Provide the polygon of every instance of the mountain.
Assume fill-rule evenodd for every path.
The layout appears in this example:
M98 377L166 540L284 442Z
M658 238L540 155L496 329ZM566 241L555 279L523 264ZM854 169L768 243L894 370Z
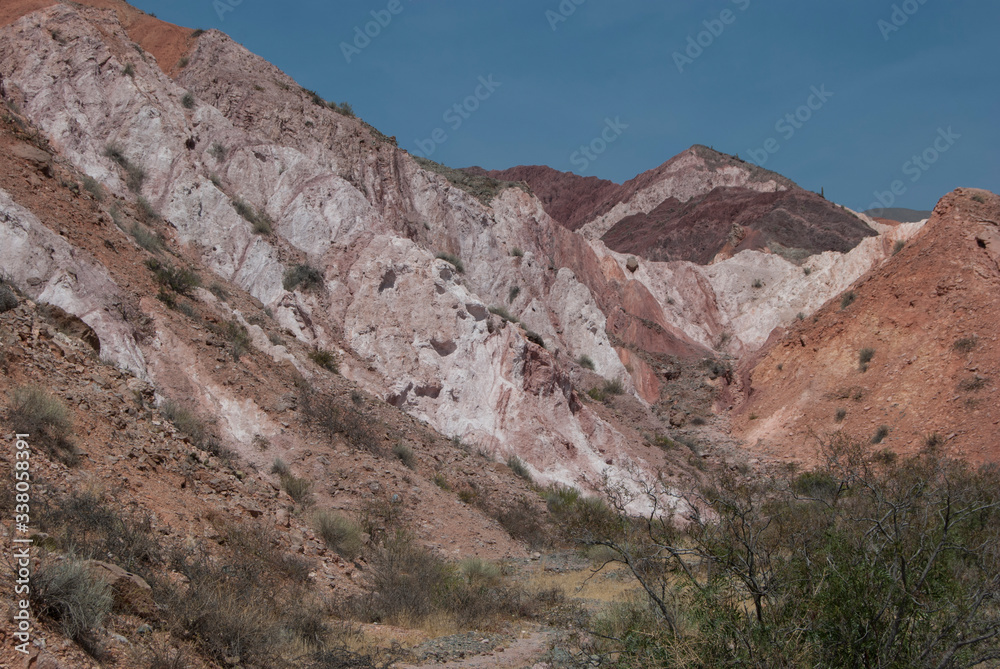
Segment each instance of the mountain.
M933 211L916 210L901 208L883 208L869 210L863 213L873 218L877 218L900 222L917 222L928 219L932 215Z
M498 179L524 181L540 199L548 214L571 230L578 230L590 239L599 238L612 250L657 261L684 260L704 264L746 249L768 249L799 259L826 251L847 252L875 232L853 213L803 189L782 176L698 144L656 168L642 174L620 186L591 177L587 178L542 167L517 167L501 171L472 170Z
M930 442L944 452L978 462L995 462L1000 455L993 437L1000 420L996 383L1000 367L994 323L1000 315L995 297L1000 281L1000 198L985 191L963 188L941 199L925 227L887 262L862 276L846 294L827 303L812 317L799 322L773 338L764 349L746 363L740 373L745 383L735 430L748 444L792 460L811 464L819 457L817 440L809 437L837 430L874 437L884 425L887 432L877 443L899 454L916 453Z

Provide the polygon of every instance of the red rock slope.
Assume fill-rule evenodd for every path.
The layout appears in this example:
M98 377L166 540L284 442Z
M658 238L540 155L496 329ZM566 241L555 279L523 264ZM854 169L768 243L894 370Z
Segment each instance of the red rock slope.
M852 289L855 300L835 299L773 344L741 374L747 396L734 421L734 431L759 450L810 463L819 455L817 437L839 430L870 440L882 425L889 429L881 444L901 454L917 451L935 433L946 452L977 462L1000 460L1000 343L996 328L1000 315L1000 197L985 191L961 188L942 199L924 230L892 259L858 281ZM866 372L860 358L863 349L872 349Z

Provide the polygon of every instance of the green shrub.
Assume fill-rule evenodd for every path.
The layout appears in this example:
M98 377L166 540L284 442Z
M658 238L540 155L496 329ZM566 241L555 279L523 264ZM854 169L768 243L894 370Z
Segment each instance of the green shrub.
M811 267L803 267L803 272L805 276L809 276L812 272L813 271Z
M150 230L146 227L138 223L134 223L130 230L130 234L139 246L150 253L157 254L163 250L164 245L163 238L158 234Z
M606 399L606 395L600 387L593 387L588 390L587 393L588 396L595 401L602 402Z
M405 466L411 470L416 469L416 458L413 450L409 447L401 443L396 443L392 449L392 454Z
M578 357L576 361L578 365L586 369L593 371L595 370L595 365L592 359L588 355L583 354Z
M339 366L335 356L332 352L322 349L314 349L308 353L311 360L320 367L334 373L339 373Z
M225 161L227 154L227 148L217 141L212 143L211 147L208 149L208 153L218 162L222 162Z
M892 255L898 254L906 245L905 241L901 240L897 240L893 246Z
M209 435L206 423L193 412L174 400L167 400L161 407L162 412L181 433L189 438L194 445L200 448L206 441Z
M511 303L518 297L521 291L520 286L513 286L509 289L508 296L508 302Z
M293 291L300 288L305 292L313 288L322 286L323 280L323 276L320 271L306 264L297 264L285 271L283 279L283 288L288 291Z
M86 642L111 612L113 601L112 593L107 583L94 575L82 561L70 557L59 561L46 560L42 562L33 575L31 584L33 609L38 617L57 622L65 636L78 642Z
M524 251L518 247L514 247L511 251L511 256L513 257L520 258L524 256Z
M122 70L122 73L127 76L134 78L135 74L135 69L132 63L128 62L130 63L126 63Z
M290 467L280 458L276 458L273 463L270 471L272 474L276 474L280 477L283 477L291 475Z
M516 455L512 455L508 458L506 463L508 467L514 474L528 482L533 484L533 478L526 464Z
M145 170L139 165L132 162L126 157L122 148L115 144L109 144L105 146L103 155L109 158L125 171L126 175L126 184L129 190L136 193L140 193L146 176Z
M360 526L355 522L340 514L322 509L313 515L313 524L317 534L330 548L346 559L351 560L358 556L363 548L362 534Z
M180 58L177 64L178 68L182 69L186 68L189 63L189 58L187 57L183 57L181 58Z
M980 194L976 194L972 196L973 201L974 201L981 204L985 204L986 200L984 196Z
M519 323L518 319L510 314L507 309L501 306L495 306L489 308L490 313L498 316L505 321L510 322Z
M96 201L103 202L105 198L105 193L103 188L99 182L89 176L84 176L82 182L84 189L93 196Z
M160 215L152 205L145 197L139 196L136 201L136 206L140 221L147 224L161 219Z
M525 335L528 340L540 347L545 348L544 340L541 335L531 330L526 330Z
M835 422L842 422L847 414L847 410L843 408L838 408L835 413Z
M236 196L231 203L238 214L250 223L255 234L271 234L273 230L273 221L268 214L264 210L255 208L245 201Z
M191 91L187 91L182 97L181 102L182 106L187 109L193 109L195 105L195 100L194 96Z
M924 438L924 444L926 448L930 449L934 449L944 444L944 439L939 433L935 432L928 435Z
M853 290L849 290L843 294L841 298L840 305L841 310L845 309L853 304L856 299L856 294Z
M974 336L970 337L961 338L955 341L953 345L953 350L960 353L966 354L975 349L978 343L978 338Z
M14 292L4 281L0 280L0 315L17 307L19 303L19 300Z
M871 444L880 444L889 433L891 429L885 425L881 425L873 436L871 440Z
M298 504L305 507L311 505L312 501L312 483L307 479L297 477L291 474L286 474L281 477L281 486L290 497Z
M192 32L190 36L191 38L195 39L199 37L204 34L205 34L206 31L202 29L197 29L193 31Z
M860 350L859 355L859 369L863 372L867 371L868 367L876 352L873 348L866 347Z
M764 285L763 281L758 278L753 280L752 285L753 289L759 289L763 287Z
M30 443L43 447L51 457L55 457L69 465L75 464L79 458L79 453L72 439L73 423L70 412L64 403L39 386L20 386L14 389L9 414L9 423L14 432L29 434Z
M177 268L168 263L162 263L157 259L151 258L146 261L146 265L153 273L158 283L162 286L182 295L188 295L192 289L200 284L200 279L196 273L187 268Z
M237 321L232 320L224 323L219 329L220 335L228 342L230 353L234 361L238 362L243 354L247 352L251 345L251 339L247 328Z
M622 395L625 391L623 383L621 379L615 379L613 380L606 380L602 387L603 393L610 395Z
M435 255L437 259L444 260L452 265L458 273L464 273L465 269L462 261L458 256L448 253L442 252Z

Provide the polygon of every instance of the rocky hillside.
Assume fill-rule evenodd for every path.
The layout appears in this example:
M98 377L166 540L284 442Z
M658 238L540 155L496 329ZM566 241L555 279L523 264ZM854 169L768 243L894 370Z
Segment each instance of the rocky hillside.
M797 323L773 339L758 356L748 360L740 374L744 386L734 430L754 449L806 462L817 458L816 436L839 430L861 435L897 453L911 454L930 444L947 453L978 462L995 462L1000 455L995 438L1000 420L997 381L1000 370L995 322L999 316L996 297L1000 282L1000 198L986 191L960 189L941 200L923 230L895 253L889 261L865 275L847 292L823 306L815 315Z

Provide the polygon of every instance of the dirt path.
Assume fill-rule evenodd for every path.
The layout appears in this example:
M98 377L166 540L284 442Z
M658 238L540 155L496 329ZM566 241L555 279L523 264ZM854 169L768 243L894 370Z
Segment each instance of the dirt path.
M527 632L522 638L514 639L506 645L490 652L458 660L417 664L399 664L400 669L526 669L540 663L541 658L550 648L556 633L552 631Z

